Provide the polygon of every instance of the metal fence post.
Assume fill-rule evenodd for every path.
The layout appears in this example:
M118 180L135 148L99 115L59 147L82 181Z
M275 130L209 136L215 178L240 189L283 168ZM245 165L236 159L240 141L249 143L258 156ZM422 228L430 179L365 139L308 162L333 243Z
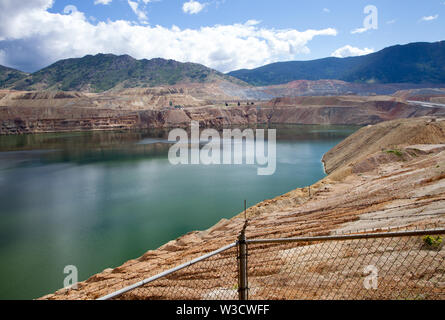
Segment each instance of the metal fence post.
M245 230L244 228L239 237L238 242L238 249L239 255L238 259L239 263L239 270L238 274L239 286L239 300L243 301L248 299L248 274L247 270L248 262L247 243L245 234Z

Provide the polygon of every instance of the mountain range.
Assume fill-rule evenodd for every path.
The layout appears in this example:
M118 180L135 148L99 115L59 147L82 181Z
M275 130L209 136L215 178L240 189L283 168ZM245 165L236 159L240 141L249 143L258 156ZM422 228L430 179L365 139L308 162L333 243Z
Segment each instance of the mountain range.
M137 60L127 55L118 56L111 54L88 55L84 57L61 60L41 70L31 74L5 67L0 66L0 88L20 90L33 90L102 92L112 89L173 85L181 83L208 83L220 81L245 87L248 84L255 86L266 86L284 84L298 80L339 80L350 83L361 84L416 84L429 85L445 84L445 41L431 43L414 43L389 47L378 52L363 56L344 58L328 58L309 61L292 61L275 63L251 70L242 69L225 74L196 63L184 63L159 58L148 60Z
M184 63L159 58L148 60L137 60L127 55L118 56L111 54L98 54L93 56L89 55L82 58L77 58L62 60L32 74L20 74L16 76L17 81L0 81L0 87L18 90L51 90L101 92L116 88L151 87L165 85L173 85L184 82L199 83L211 82L217 80L224 80L243 85L242 81L196 63ZM5 78L2 69L0 69L0 79Z
M378 83L382 84L393 83L436 84L445 82L445 41L431 43L414 43L389 47L375 53L362 56L345 58L327 58L309 61L295 61L275 63L251 70L244 69L227 73L254 86L264 86L282 84L297 80L318 80L327 79L358 83Z

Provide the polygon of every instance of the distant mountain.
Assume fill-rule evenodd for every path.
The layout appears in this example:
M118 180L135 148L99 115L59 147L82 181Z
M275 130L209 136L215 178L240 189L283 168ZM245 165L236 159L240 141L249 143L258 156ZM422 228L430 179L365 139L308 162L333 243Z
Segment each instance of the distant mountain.
M338 80L356 84L407 84L432 85L445 84L445 41L433 43L415 43L390 47L369 55L349 58L328 58L310 61L296 61L275 63L251 70L239 70L224 74L196 63L183 63L166 59L137 60L127 55L118 56L109 54L90 55L80 58L61 60L37 72L30 74L0 66L0 87L19 90L49 90L101 92L113 89L170 85L181 83L208 83L219 81L243 86L247 83L257 86L265 86L283 84L298 80L316 81L321 80Z
M401 83L432 84L445 83L445 41L433 43L414 43L406 45L392 46L375 53L363 56L346 58L328 58L310 61L295 61L275 63L251 70L242 69L227 74L253 85L262 86L282 84L297 80L317 80L328 79L359 83Z
M0 88L3 88L9 86L18 81L28 76L28 74L21 71L6 67L0 65Z
M199 64L191 63L182 63L172 60L158 59L146 60L137 60L127 55L118 56L110 54L99 54L94 56L90 55L80 58L61 60L13 84L12 88L18 90L59 90L68 91L75 90L95 92L101 92L115 88L122 88L145 87L164 85L173 85L181 82L204 83L216 80L224 80L241 84L241 81Z

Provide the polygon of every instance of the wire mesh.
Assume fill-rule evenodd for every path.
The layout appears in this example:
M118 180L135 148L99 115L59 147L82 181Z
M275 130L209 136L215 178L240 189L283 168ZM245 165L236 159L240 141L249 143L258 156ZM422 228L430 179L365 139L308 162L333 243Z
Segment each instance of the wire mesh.
M233 247L219 254L173 273L167 276L142 286L120 296L116 299L127 300L238 300L238 275L237 252L237 247Z
M402 299L415 300L445 300L445 250L442 239L444 235L403 236L395 236L373 239L367 239L365 235L361 239L320 241L265 243L252 243L248 245L249 255L248 259L249 299L256 300L355 300L379 299L392 300Z
M251 239L247 239L247 273L248 299L253 300L361 300L374 299L395 300L399 299L414 300L445 300L445 229L423 230L415 230L391 232L384 233L380 232L343 235L324 235L324 237ZM241 255L238 244L202 260L120 295L115 299L134 300L238 300L240 291L239 285L241 275L239 265Z

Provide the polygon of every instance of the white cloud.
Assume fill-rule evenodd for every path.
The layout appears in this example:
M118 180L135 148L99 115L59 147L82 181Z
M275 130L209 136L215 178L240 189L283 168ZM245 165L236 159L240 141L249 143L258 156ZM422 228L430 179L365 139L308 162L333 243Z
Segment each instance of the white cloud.
M331 55L333 57L341 58L355 56L359 56L369 54L374 52L374 49L366 48L362 49L348 45L345 46L334 51Z
M111 3L113 1L111 0L95 0L94 3L96 5L100 4L105 5L107 5Z
M438 19L439 15L437 14L433 16L425 16L421 18L421 21L432 21Z
M371 29L365 27L361 27L361 28L354 29L354 30L350 32L353 34L358 34L363 33Z
M300 54L310 53L308 43L317 36L335 36L338 32L332 28L318 30L272 29L262 27L254 20L244 23L203 27L196 29L181 29L175 26L168 28L160 26L141 25L127 21L102 21L92 24L82 12L76 11L69 14L56 14L46 11L52 4L52 0L21 0L22 5L18 7L14 1L0 1L0 49L2 53L3 64L30 72L61 59L100 53L128 54L138 59L160 57L179 61L200 63L224 72L242 68L254 68L269 63L286 60L296 60Z
M184 3L182 8L184 12L185 13L192 14L196 14L200 12L204 9L207 4L208 3L201 3L197 1L191 0L185 3Z
M148 22L148 18L146 14L143 9L140 8L139 3L135 1L127 0L129 5L138 18L139 21L145 24L149 23ZM146 0L144 2L144 3L148 3L149 2L145 2Z
M261 23L262 22L257 20L251 19L253 20L249 20L244 24L248 26L253 26L257 25Z
M324 7L323 12L328 13L332 12L331 11L329 8L325 8Z

